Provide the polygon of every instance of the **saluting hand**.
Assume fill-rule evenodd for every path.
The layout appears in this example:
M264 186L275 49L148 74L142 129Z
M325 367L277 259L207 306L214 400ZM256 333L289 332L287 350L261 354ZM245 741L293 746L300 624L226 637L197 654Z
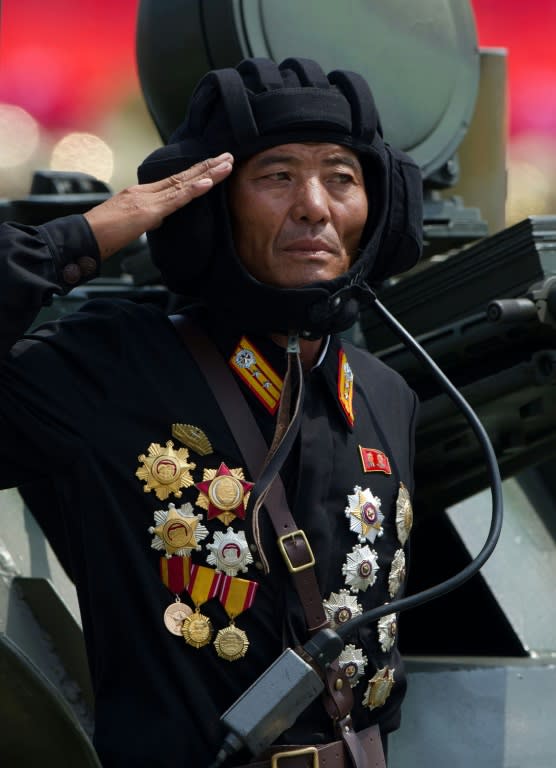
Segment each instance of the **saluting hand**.
M233 156L229 153L225 153L215 158L208 158L184 171L156 182L134 185L123 190L84 214L95 235L99 248L101 260L106 259L145 232L160 226L164 218L190 202L191 200L204 194L230 174L233 166Z

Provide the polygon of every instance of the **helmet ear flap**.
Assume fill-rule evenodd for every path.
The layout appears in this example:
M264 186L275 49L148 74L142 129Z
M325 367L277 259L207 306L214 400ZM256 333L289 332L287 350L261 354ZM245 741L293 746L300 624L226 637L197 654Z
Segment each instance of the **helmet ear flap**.
M417 263L421 255L423 240L423 183L420 169L408 155L385 143L385 159L389 166L388 175L390 182L388 194L387 218L385 222L381 243L371 271L367 278L368 283L379 282L393 275L407 271Z

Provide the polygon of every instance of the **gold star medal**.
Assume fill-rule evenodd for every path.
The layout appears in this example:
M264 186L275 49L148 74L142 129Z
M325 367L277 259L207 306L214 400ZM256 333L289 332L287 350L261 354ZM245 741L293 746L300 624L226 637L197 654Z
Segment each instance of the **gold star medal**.
M349 643L344 649L338 658L339 667L343 672L352 688L356 686L364 673L365 666L367 663L367 657L363 654L362 650L357 648L353 645Z
M394 676L395 669L385 667L378 670L374 676L370 680L363 699L363 705L368 707L370 710L381 706L385 703L390 694L395 681Z
M157 443L150 443L148 450L148 457L142 454L137 457L143 465L136 470L136 476L145 482L144 490L146 493L154 490L157 497L161 500L167 499L170 494L174 494L178 499L182 496L181 488L188 487L194 483L190 470L195 469L196 463L188 462L189 454L187 448L174 449L172 441L167 441L165 448Z
M357 603L356 597L348 592L348 590L342 589L337 593L331 593L328 599L323 601L324 610L332 629L336 628L362 613L362 609L361 605Z
M404 551L402 549L398 549L395 553L392 563L388 579L388 587L390 596L394 597L399 590L405 580L406 574L406 564Z
M200 523L202 515L195 515L191 503L183 504L179 510L170 502L168 510L158 510L154 512L155 526L150 526L148 532L155 535L150 546L157 550L165 550L167 559L173 555L188 556L193 549L200 550L201 546L197 543L208 535L208 529Z
M227 575L223 577L219 592L220 601L230 620L230 625L218 632L213 644L219 657L229 661L235 661L245 656L249 646L249 641L246 633L235 625L234 621L237 616L252 606L258 586L256 582Z
M234 532L232 528L228 527L226 533L219 531L215 532L212 543L207 544L207 548L210 552L207 558L208 565L214 565L216 569L230 576L236 576L239 571L243 572L247 571L247 566L253 562L253 558L250 551L245 535L244 531Z
M357 533L361 542L368 541L373 544L377 536L382 536L383 532L382 523L384 516L380 511L381 502L379 498L373 495L369 488L362 490L359 485L354 487L354 494L348 496L348 505L345 509L345 514L350 523L350 530Z
M230 524L236 516L245 520L246 508L250 492L255 483L245 481L243 470L239 468L230 469L222 462L218 470L210 469L203 469L203 481L195 484L200 493L196 502L199 507L207 510L207 519L219 518L225 526Z
M399 540L402 547L405 545L412 527L413 521L413 511L409 492L405 485L400 482L399 492L397 497L396 506L396 526Z

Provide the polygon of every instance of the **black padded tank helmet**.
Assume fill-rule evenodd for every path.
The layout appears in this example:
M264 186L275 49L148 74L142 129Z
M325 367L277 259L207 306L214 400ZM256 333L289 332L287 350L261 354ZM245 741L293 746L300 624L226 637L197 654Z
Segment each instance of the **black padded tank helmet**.
M422 183L419 169L409 157L384 142L375 103L367 83L359 74L337 70L326 75L315 61L289 57L279 65L265 58L243 60L237 67L212 71L202 78L192 96L185 121L170 138L168 145L152 153L139 168L139 182L151 182L182 170L207 157L229 150L238 161L279 144L319 141L344 145L357 153L362 164L369 203L369 213L358 256L347 272L333 280L316 282L299 288L278 288L259 282L243 267L235 250L226 200L227 184L223 182L166 219L160 228L148 233L152 257L171 291L200 299L217 313L230 318L244 330L253 332L292 331L314 336L347 329L355 320L368 283L374 283L412 267L420 256L422 221Z

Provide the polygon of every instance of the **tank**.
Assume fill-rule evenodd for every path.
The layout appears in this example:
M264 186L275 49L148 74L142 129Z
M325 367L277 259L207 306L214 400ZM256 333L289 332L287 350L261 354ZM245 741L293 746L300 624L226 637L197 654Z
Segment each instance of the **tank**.
M331 0L203 0L139 0L137 18L137 63L144 99L163 142L183 118L192 87L209 68L233 66L245 56L269 56L277 60L298 54L317 59L326 71L339 67L363 73L371 84L383 122L385 138L412 155L423 174L425 247L422 262L407 274L376 287L380 299L417 338L475 408L492 441L504 481L505 523L496 551L480 573L455 592L400 615L400 642L410 676L401 729L390 737L389 763L398 768L546 768L556 763L550 727L556 692L556 613L551 587L556 581L556 394L556 216L531 216L507 228L505 222L506 50L479 48L471 5L463 0L368 0L341 5ZM93 702L70 563L58 532L48 528L43 510L54 502L43 484L0 492L0 754L3 764L99 766L91 742ZM434 379L371 310L349 331L349 340L366 347L405 376L423 402L417 436L415 513L409 593L422 591L467 567L485 540L490 520L490 496L484 458L473 432ZM119 295L172 308L177 299L162 288L142 238L123 252L99 278L52 303L38 321L71 311L93 295ZM36 223L63 213L80 211L112 194L109 188L89 176L39 171L27 198L2 202L0 217Z

